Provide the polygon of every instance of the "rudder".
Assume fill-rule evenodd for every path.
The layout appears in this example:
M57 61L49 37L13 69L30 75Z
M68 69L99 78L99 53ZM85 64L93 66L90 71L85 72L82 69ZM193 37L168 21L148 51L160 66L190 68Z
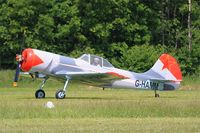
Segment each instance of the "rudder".
M150 73L155 73L157 74L162 77L162 78L166 80L170 80L179 82L182 81L182 75L180 67L175 58L168 54L162 54L151 69L148 72L147 70L147 74ZM159 76L155 75L154 76L158 78L158 77Z

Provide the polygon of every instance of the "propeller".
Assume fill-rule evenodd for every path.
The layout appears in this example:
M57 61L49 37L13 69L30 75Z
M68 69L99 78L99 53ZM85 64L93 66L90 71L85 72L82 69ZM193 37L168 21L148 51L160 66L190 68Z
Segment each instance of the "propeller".
M18 54L16 54L16 58L17 64L15 74L13 83L13 87L17 87L17 84L19 77L21 67L21 63L23 60L23 59L22 55ZM20 53L22 53L25 41L26 33L26 29L25 28L21 30L23 30L22 44L20 48Z
M22 61L21 55L16 55L17 64L16 69L15 75L14 78L13 86L16 87L17 86L18 78L19 80L20 68L21 68L20 59Z

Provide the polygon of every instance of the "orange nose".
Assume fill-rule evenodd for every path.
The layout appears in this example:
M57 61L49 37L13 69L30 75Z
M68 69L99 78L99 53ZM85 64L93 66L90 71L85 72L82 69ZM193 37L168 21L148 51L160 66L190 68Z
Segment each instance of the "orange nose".
M21 63L21 69L24 71L30 71L32 67L39 65L43 63L42 59L34 53L34 51L30 48L25 49L22 53L22 57L23 59Z

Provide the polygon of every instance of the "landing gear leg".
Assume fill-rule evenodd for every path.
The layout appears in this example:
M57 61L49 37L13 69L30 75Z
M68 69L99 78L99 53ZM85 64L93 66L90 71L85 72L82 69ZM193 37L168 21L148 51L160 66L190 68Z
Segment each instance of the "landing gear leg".
M159 97L159 94L157 93L157 89L154 90L155 94L155 97Z
M38 99L45 98L45 93L43 89L44 85L46 82L48 78L49 77L45 77L43 81L42 80L42 84L41 84L39 89L35 92L35 97Z
M56 99L64 99L65 98L65 94L69 80L68 78L65 82L64 86L62 90L58 90L55 95Z

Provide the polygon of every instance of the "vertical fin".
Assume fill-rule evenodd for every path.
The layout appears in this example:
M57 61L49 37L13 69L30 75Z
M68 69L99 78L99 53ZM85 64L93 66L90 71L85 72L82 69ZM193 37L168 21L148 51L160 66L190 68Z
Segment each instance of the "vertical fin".
M151 69L150 70L146 72L146 74L150 74L151 72L151 76L154 72L155 73L159 75L163 78L167 80L182 81L182 75L180 67L175 58L168 54L162 54ZM152 75L156 77L158 75Z

